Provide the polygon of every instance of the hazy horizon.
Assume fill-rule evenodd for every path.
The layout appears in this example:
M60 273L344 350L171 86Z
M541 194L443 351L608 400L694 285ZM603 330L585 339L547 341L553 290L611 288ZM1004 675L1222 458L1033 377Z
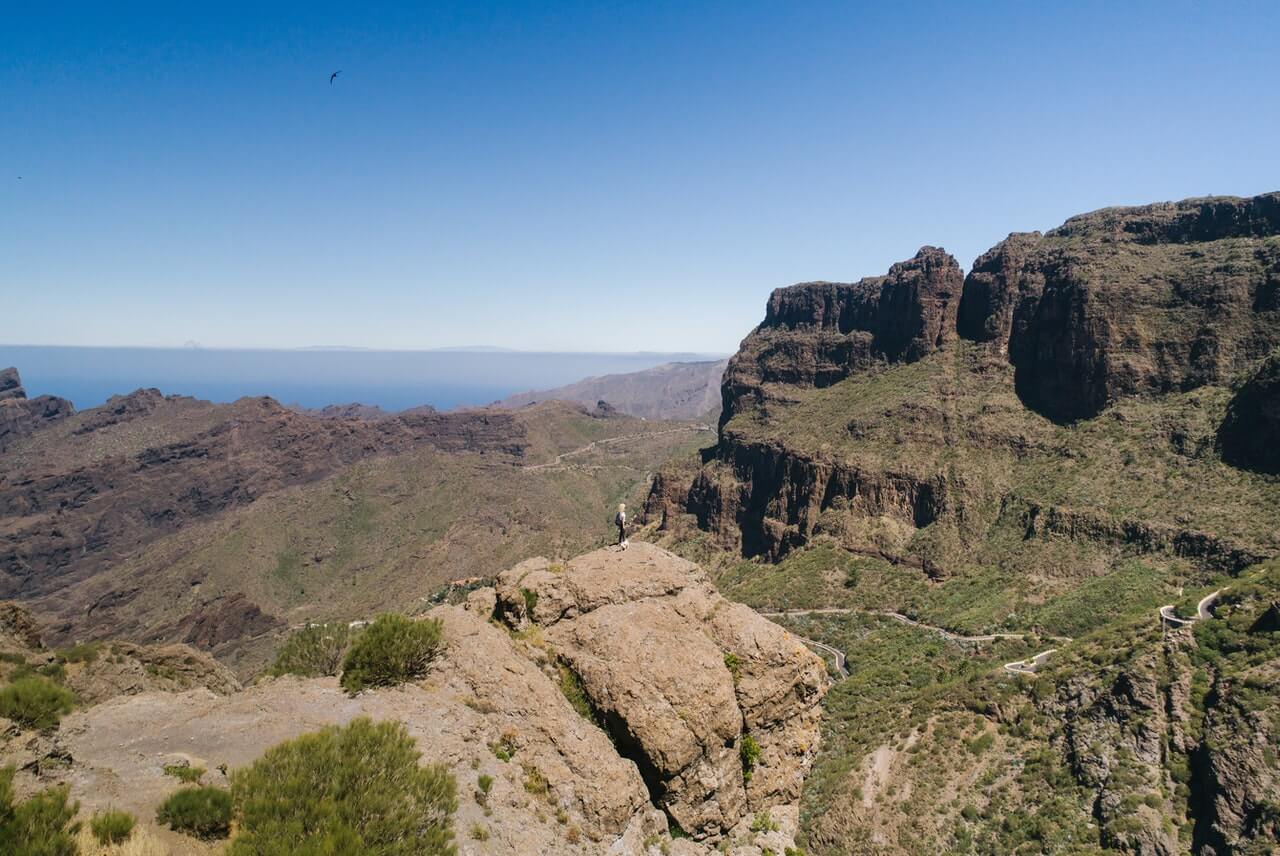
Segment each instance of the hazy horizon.
M551 352L440 349L411 351L368 349L258 349L105 347L0 345L0 368L17 367L28 396L49 394L70 399L78 410L98 406L112 397L147 388L219 402L229 402L245 396L268 395L283 404L315 408L333 404L360 403L394 411L427 404L442 410L489 404L513 394L562 386L588 377L638 371L669 362L719 358L711 354L646 352L626 353Z
M964 267L1012 231L1047 230L1086 210L1209 195L1250 195L1280 189L1280 112L1269 108L1280 73L1280 4L1080 3L531 4L526 2L345 4L317 0L306 4L35 4L9 9L0 36L0 265L7 327L32 344L291 348L324 343L405 350L483 342L531 352L731 351L760 318L770 290L793 283L878 276L925 244L945 247Z

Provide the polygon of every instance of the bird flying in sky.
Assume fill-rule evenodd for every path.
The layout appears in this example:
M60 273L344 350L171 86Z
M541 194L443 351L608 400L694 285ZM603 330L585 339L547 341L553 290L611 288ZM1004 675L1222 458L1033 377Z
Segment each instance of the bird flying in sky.
M331 85L340 73L341 75L341 70L333 72L330 76L329 81Z

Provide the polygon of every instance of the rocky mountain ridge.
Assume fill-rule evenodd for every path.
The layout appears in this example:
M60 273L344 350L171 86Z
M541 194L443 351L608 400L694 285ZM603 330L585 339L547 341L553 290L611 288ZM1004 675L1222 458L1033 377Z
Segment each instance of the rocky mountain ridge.
M839 502L863 518L893 517L914 530L986 508L981 525L992 526L1015 496L989 482L981 491L963 467L944 469L921 463L946 457L930 451L899 456L895 463L868 451L888 432L977 456L984 447L1012 457L1011 468L1032 459L1074 455L1069 435L1089 432L1083 419L1058 429L1054 419L1095 416L1103 406L1129 400L1159 407L1181 393L1216 420L1207 436L1189 437L1202 430L1200 413L1169 414L1167 440L1181 456L1203 459L1216 447L1246 471L1266 472L1275 465L1252 431L1237 429L1241 416L1226 416L1227 396L1214 393L1243 372L1256 371L1256 379L1239 390L1230 408L1266 426L1276 403L1265 356L1280 345L1280 231L1271 231L1279 193L1248 200L1212 199L1134 209L1111 209L1074 218L1058 231L1013 236L980 258L960 289L959 268L946 254L929 247L885 276L850 285L804 284L777 290L769 301L764 322L744 340L725 373L720 441L701 467L669 467L657 480L647 509L655 521L692 514L698 526L746 554L779 557L817 533L821 516ZM1073 521L1072 532L1120 526L1127 544L1151 541L1169 553L1202 557L1211 567L1241 567L1275 552L1275 534L1254 541L1196 525L1188 514L1107 522L1088 508L1032 495L1018 495L1022 526L1033 535L1045 530L1035 521ZM933 393L874 398L870 388L889 385L896 372ZM853 377L863 397L841 415L837 391L820 392ZM804 443L778 427L792 420L814 437ZM916 562L939 564L940 556L916 556Z
M590 407L603 400L624 414L649 419L678 420L701 420L717 413L720 405L720 382L728 360L668 363L641 371L587 378L572 384L548 390L519 393L497 402L497 407L520 408L540 401L559 400L574 402Z
M291 626L310 620L347 619L412 600L453 578L470 576L537 551L563 556L604 542L610 516L598 510L642 498L644 475L676 449L696 443L700 425L644 421L561 403L546 403L517 411L484 409L446 413L417 410L370 420L362 413L301 414L263 397L223 405L141 389L57 421L23 437L0 457L0 589L34 609L55 645L99 639L185 643L213 653L245 677L258 671Z
M22 437L73 414L74 408L70 401L50 395L28 398L16 368L10 367L0 370L0 453Z
M782 623L845 653L850 674L826 696L823 746L805 790L800 835L819 854L1086 852L1173 854L1267 853L1274 840L1276 755L1256 748L1273 742L1280 691L1268 606L1280 593L1272 558L1280 554L1280 490L1274 453L1276 349L1280 346L1280 193L1249 199L1217 198L1093 212L1046 233L1016 233L977 260L960 289L931 290L881 277L852 285L804 284L778 290L724 374L724 414L716 445L662 469L644 508L662 543L712 565L721 590L758 608L799 610ZM1233 593L1203 621L1165 621L1160 605L1217 588ZM921 318L948 318L939 335L910 338L909 348L877 346L877 330L922 329ZM894 626L887 614L919 623Z

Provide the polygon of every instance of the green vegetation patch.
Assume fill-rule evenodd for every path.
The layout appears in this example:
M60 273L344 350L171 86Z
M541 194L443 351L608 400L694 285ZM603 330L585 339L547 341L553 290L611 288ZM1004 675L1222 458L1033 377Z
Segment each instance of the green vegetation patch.
M170 764L163 767L163 774L176 778L182 782L188 784L192 784L198 782L204 775L205 769L201 767L195 767L184 764Z
M81 827L74 820L80 804L69 799L69 787L65 785L44 790L18 803L14 787L15 767L9 766L0 769L0 853L18 856L77 856L75 837Z
M55 653L57 660L63 663L91 663L96 660L100 652L101 642L92 642L90 643L81 643L68 648L59 649Z
M402 724L359 718L344 727L330 727L275 746L249 767L232 773L231 794L240 828L229 849L230 856L289 856L296 853L376 853L385 856L450 856L454 853L452 816L457 807L455 778L441 765L419 766L420 753Z
M129 839L136 822L134 816L124 811L110 809L105 811L95 812L90 821L90 829L98 843L105 846L120 844Z
M744 781L750 781L761 754L761 747L751 734L742 734L739 746L739 752Z
M317 677L337 675L348 647L352 633L347 622L331 622L311 625L291 634L277 655L269 673L276 676L290 674L305 677Z
M422 677L442 646L442 623L437 619L414 620L401 615L388 613L379 617L356 638L343 662L341 684L352 695L368 687L397 685Z
M211 786L182 788L169 796L160 806L157 812L157 822L174 830L201 839L209 840L227 837L230 827L232 802L231 795L224 789Z
M49 730L57 727L63 714L70 713L76 702L75 694L65 687L44 678L33 675L29 675L17 679L0 689L0 715L14 721L27 728Z

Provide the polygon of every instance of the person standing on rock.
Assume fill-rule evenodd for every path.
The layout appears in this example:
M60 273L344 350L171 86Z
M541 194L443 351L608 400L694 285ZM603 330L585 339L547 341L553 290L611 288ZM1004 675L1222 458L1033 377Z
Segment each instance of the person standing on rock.
M625 503L620 503L614 522L618 529L618 543L619 549L624 550L628 547L628 542L626 536L626 520Z

